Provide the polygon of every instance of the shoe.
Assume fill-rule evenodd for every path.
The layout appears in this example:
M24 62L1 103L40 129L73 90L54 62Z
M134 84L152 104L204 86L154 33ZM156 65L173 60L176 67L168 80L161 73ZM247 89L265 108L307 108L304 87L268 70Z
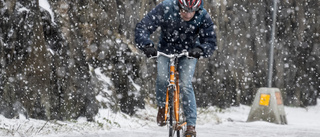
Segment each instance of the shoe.
M165 126L166 125L165 116L165 108L163 107L159 107L157 117L157 124L160 126Z
M196 137L196 133L195 126L187 126L187 129L185 133L185 137Z

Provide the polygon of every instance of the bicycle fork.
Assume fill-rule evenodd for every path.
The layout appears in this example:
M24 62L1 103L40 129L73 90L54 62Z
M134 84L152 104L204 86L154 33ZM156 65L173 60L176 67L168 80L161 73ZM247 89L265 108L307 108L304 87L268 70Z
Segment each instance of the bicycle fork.
M179 105L179 102L177 102L178 98L177 97L177 88L175 80L175 69L174 65L170 65L170 79L166 94L166 98L165 115L165 122L167 119L168 110L169 108L171 113L172 112L174 107L174 111L176 112L176 107L172 106L175 105ZM175 114L174 114L176 118L179 115ZM172 98L173 96L173 100ZM171 102L172 101L174 102Z

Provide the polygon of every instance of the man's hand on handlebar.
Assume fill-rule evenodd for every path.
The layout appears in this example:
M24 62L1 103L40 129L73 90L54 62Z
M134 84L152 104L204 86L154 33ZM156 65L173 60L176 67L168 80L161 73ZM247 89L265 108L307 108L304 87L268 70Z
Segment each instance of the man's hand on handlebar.
M203 50L197 47L192 49L189 51L189 56L199 59L202 55L203 57Z
M150 47L145 47L143 50L144 54L149 58L155 56L157 56L157 50L152 46L148 46Z

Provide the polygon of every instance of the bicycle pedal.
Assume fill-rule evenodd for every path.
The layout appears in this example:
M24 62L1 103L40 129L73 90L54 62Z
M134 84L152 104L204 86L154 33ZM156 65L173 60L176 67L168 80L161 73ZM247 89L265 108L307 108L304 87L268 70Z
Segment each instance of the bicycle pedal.
M184 126L188 123L186 122L183 123L179 125L180 124L177 124L176 129L177 130L181 130L183 127Z

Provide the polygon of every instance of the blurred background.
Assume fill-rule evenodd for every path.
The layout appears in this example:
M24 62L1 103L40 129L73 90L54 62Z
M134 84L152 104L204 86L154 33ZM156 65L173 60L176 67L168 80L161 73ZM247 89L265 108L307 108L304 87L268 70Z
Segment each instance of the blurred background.
M121 111L133 116L138 108L143 108L147 104L155 107L155 77L156 65L154 60L147 59L135 46L134 39L134 29L136 24L153 8L163 0L38 0L0 0L0 114L12 119L22 112L29 117L40 119L57 119L61 120L74 119L84 115L90 121L100 108L110 108L115 111ZM199 61L193 81L198 107L217 106L221 108L225 108L242 104L251 105L258 88L267 86L268 78L268 66L272 24L273 0L204 0L205 7L214 21L218 47L213 56ZM285 106L304 107L317 104L320 86L320 17L320 0L280 0L278 4L275 39L273 77L272 86L281 89ZM152 35L155 44L159 36L159 31ZM108 80L102 80L96 72L101 72ZM48 7L40 6L47 2Z

